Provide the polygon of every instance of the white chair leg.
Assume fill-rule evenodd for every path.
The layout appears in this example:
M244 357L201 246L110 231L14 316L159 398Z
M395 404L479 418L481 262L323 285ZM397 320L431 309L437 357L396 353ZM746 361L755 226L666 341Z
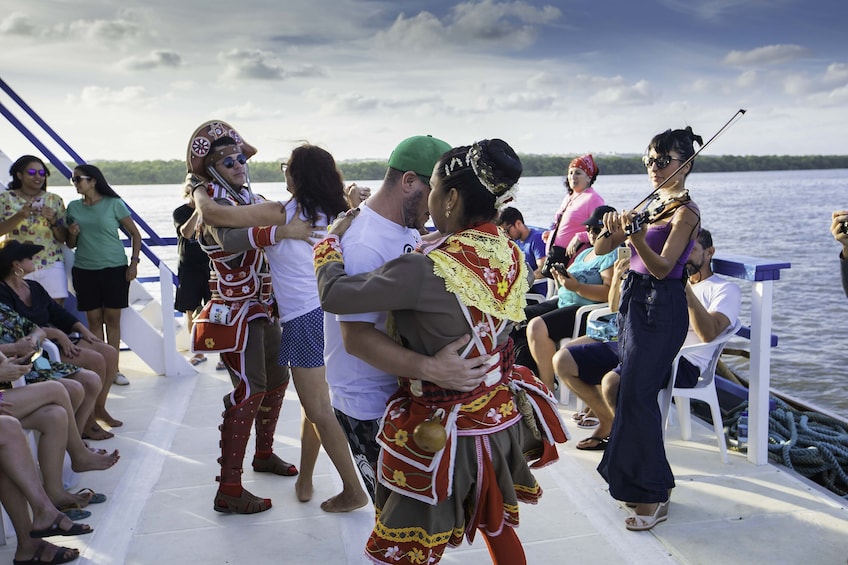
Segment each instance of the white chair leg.
M724 463L728 463L729 462L727 453L726 442L720 408L718 404L717 396L709 401L709 402L714 428L721 457Z
M2 504L0 504L0 546L4 546L7 545L5 528L8 518L4 508L3 509ZM10 525L10 531L11 529L11 523Z
M690 440L692 435L691 427L690 404L690 399L685 397L675 397L675 403L677 408L677 412L681 430L681 437L685 440Z

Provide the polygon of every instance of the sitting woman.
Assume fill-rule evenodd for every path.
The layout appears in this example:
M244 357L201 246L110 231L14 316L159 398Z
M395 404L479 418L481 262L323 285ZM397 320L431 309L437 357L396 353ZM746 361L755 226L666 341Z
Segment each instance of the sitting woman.
M62 360L83 368L97 375L98 386L86 390L86 420L78 423L86 439L101 440L110 438L115 435L100 427L96 420L101 420L111 427L118 427L123 423L113 418L106 409L105 405L109 389L107 383L113 382L118 369L118 355L115 349L94 335L85 325L69 312L52 300L40 283L24 278L35 269L31 256L41 250L41 246L21 243L15 240L7 240L0 244L0 302L5 304L22 316L42 328L47 338L54 342L60 350ZM71 337L72 332L76 332L78 336Z
M559 340L573 335L577 310L583 305L606 302L612 276L612 267L616 257L615 251L602 255L596 255L593 248L589 247L578 254L567 270L562 265L552 270L559 286L558 297L538 304L527 306L525 312L529 321L526 328L526 339L529 351L517 356L517 363L528 365L549 388L554 389L554 371L552 361ZM590 241L593 245L601 232L604 213L615 210L608 206L598 206L584 223Z
M89 534L94 530L86 524L74 523L56 509L38 481L38 473L31 458L28 445L19 421L7 415L0 415L0 501L8 512L16 533L17 543L13 563L64 563L77 559L80 550L56 546L41 539L53 536L72 536ZM0 413L4 401L0 395Z
M108 469L120 459L117 449L111 453L90 450L83 442L73 416L74 412L67 389L54 379L12 388L11 383L23 375L33 372L30 364L20 364L21 357L9 358L0 350L0 412L18 419L24 428L38 431L40 435L38 446L38 460L46 493L56 507L63 510L83 507L92 501L92 492L68 493L63 489L62 472L65 451L70 455L73 470L77 472ZM2 349L11 349L11 345L4 345Z

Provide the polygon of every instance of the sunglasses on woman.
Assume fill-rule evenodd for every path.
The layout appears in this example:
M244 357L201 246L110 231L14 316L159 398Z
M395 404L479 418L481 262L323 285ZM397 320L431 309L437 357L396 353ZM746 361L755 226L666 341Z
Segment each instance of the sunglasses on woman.
M37 175L42 177L46 177L48 173L45 169L36 169L30 168L32 169L27 169L26 171L29 176L35 176Z
M88 181L92 180L92 177L88 176L84 176L78 175L76 176L72 176L70 179L73 184L76 184L84 180Z
M662 170L669 166L672 161L683 161L679 159L667 155L661 155L654 157L643 156L642 161L646 168L649 169L656 163L658 169Z
M221 163L225 168L229 169L233 168L236 162L242 165L246 164L247 158L243 154L239 154L234 158L230 156L223 159Z

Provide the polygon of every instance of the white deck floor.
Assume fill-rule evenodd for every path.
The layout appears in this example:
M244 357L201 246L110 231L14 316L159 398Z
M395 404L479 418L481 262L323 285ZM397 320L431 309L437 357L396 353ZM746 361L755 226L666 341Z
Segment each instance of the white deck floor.
M120 449L122 458L113 470L81 474L77 488L90 487L109 496L105 504L89 506L94 534L77 538L51 538L81 550L80 563L181 565L187 563L222 564L230 563L347 564L366 563L361 551L374 519L371 505L345 515L324 514L318 503L339 491L340 479L323 451L315 475L315 498L309 503L297 503L293 492L294 478L253 474L249 465L252 442L244 482L253 493L274 499L271 511L249 516L219 514L211 509L216 483L221 397L231 388L225 372L215 372L215 357L200 365L197 376L168 378L152 375L132 353L123 352L122 369L132 382L129 387L113 387L109 402L110 412L126 423L112 440L97 442L97 446ZM677 479L668 520L650 532L627 532L622 524L629 511L611 498L595 468L601 453L575 450L575 441L592 434L573 425L570 407L561 409L575 439L560 448L561 461L536 473L545 493L538 506L522 505L520 534L530 564L576 563L580 565L684 563L688 564L787 563L844 565L848 556L848 513L845 502L775 466L755 467L739 454L731 453L729 465L721 463L713 435L704 427L694 425L694 442L682 442L676 428L669 430L668 454ZM288 393L276 436L276 450L285 459L297 463L299 410L295 392ZM483 541L478 537L474 545L448 550L442 563L472 565L491 563ZM0 562L12 562L14 538L0 550Z

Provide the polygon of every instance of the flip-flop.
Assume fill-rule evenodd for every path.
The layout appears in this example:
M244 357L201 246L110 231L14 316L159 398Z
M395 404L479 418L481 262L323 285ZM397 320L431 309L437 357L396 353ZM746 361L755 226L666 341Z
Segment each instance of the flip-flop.
M207 361L207 359L204 355L204 357L195 357L197 356L193 357L189 360L191 365L195 366Z
M80 520L89 518L91 516L91 512L87 510L82 509L76 504L68 505L58 508L58 510L68 516L71 520L75 522Z
M579 422L583 420L587 415L585 412L575 412L572 416L572 418L575 422Z
M76 560L79 556L79 549L56 546L56 550L53 557L48 560L42 557L45 550L52 545L44 541L40 541L31 559L23 560L19 560L13 559L13 565L44 565L42 564L56 565Z
M74 494L81 496L90 495L89 504L99 504L105 502L107 499L107 495L100 493L96 493L93 489L89 488L82 488Z
M40 530L32 530L29 534L31 538L35 538L37 539L55 536L75 536L93 533L93 528L92 528L86 524L79 524L74 522L71 528L67 530L63 530L58 526L66 516L63 515L56 518L51 526L48 528Z
M605 450L609 442L609 437L604 437L592 436L583 440L582 440L576 445L576 449L580 450L597 451L601 451ZM585 445L581 447L581 443L582 444L589 441L593 441L597 442L594 445L588 446Z
M590 429L598 427L601 421L597 418L592 416L586 416L579 422L577 424L578 427L584 429Z
M219 361L216 366L216 370L221 371L226 370L227 368L223 361Z

